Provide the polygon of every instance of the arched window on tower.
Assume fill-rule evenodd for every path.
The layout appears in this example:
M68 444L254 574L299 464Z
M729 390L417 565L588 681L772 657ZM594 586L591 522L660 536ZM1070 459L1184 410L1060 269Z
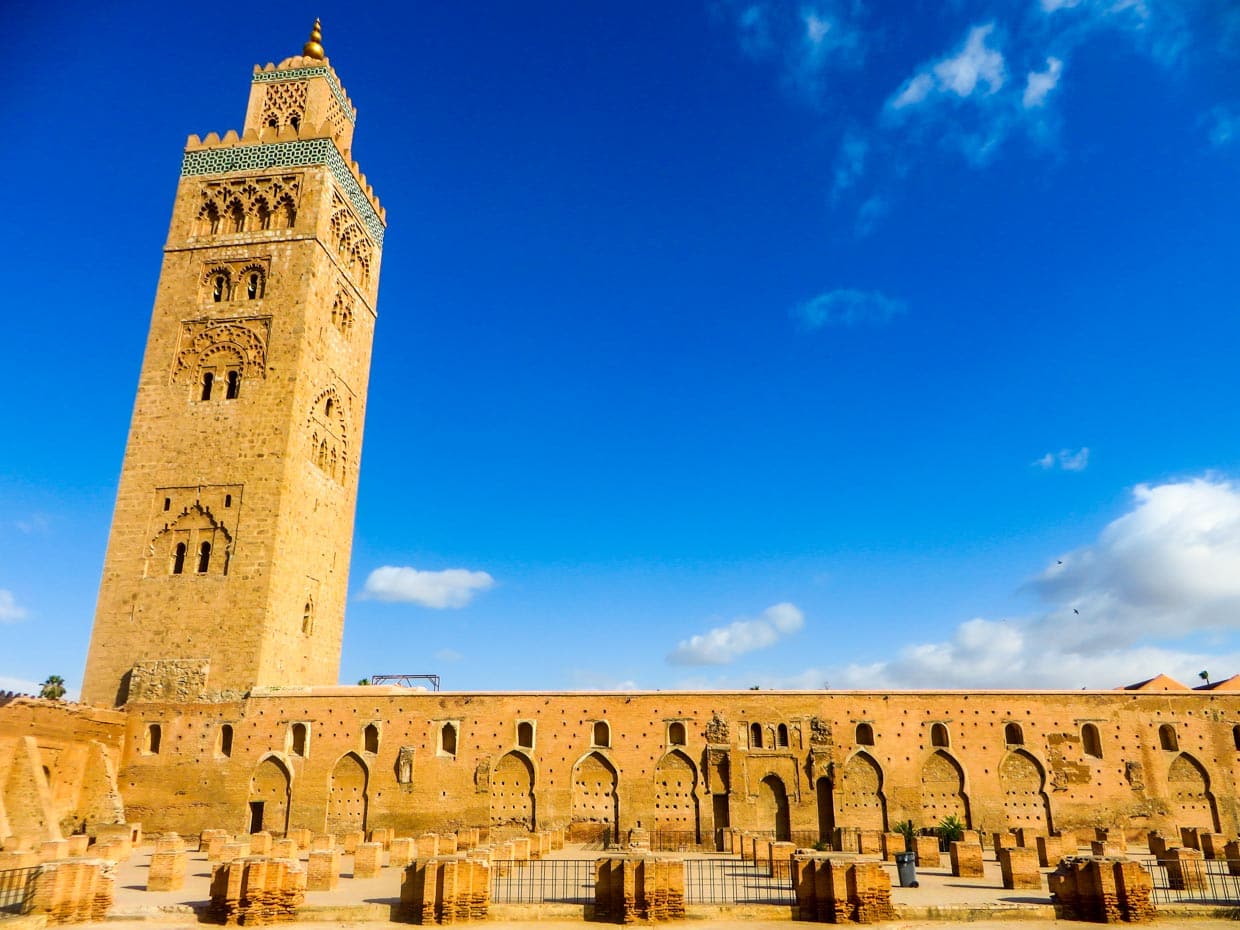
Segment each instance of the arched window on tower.
M1178 751L1178 739L1174 727L1169 724L1163 724L1159 729L1159 740L1161 748L1166 751Z
M149 754L159 754L162 740L162 730L160 724L152 723L147 726L145 751Z
M203 373L201 385L200 401L210 401L214 383L214 374L210 370Z
M366 726L363 736L364 751L373 754L377 754L379 750L379 729L376 724L371 723Z
M1019 724L1011 722L1005 725L1004 732L1004 737L1006 745L1024 745L1023 731Z
M532 749L534 745L534 728L532 723L528 721L520 721L517 727L517 745L522 748L528 749Z
M668 738L669 744L675 746L684 746L686 743L686 729L684 723L680 722L674 722L669 725Z
M874 746L874 734L872 725L868 723L859 723L856 728L856 732L855 741L857 745Z
M758 749L762 748L762 728L760 724L756 722L750 725L750 749Z
M228 299L228 277L222 271L212 276L212 298L214 302L221 302Z
M243 232L245 223L245 212L240 202L235 200L227 207L227 232Z
M782 723L777 725L776 736L776 745L780 748L787 748L789 745L789 733L786 724Z
M240 372L236 370L230 370L227 374L225 399L229 400L238 398L239 393L239 386L241 378Z
M205 541L200 544L198 555L197 573L207 573L211 554L211 543Z
M304 607L302 629L303 634L309 635L313 633L314 623L314 606L312 600L307 600Z
M174 550L171 568L171 574L181 574L184 570L184 565L187 549L187 545L183 542L178 542Z
M949 746L949 737L947 729L945 725L941 723L934 723L931 728L931 746L936 747L945 748Z
M1081 734L1083 751L1085 755L1095 758L1102 758L1102 752L1100 740L1100 735L1097 726L1091 723L1087 723L1082 726Z
M456 727L449 722L442 725L440 733L440 751L442 754L455 756L457 751L457 732Z
M217 755L224 757L230 757L232 752L233 736L233 727L229 724L222 724L219 734L219 741L217 749Z
M610 729L608 723L604 721L596 721L593 726L593 732L592 737L594 746L606 748L610 747Z

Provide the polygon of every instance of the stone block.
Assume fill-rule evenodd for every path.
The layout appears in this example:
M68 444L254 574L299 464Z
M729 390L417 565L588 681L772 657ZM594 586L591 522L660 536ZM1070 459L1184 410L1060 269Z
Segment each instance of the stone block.
M112 863L97 859L66 859L44 864L35 877L24 907L24 912L37 920L42 917L48 924L59 924L103 921L113 902L114 886L114 867Z
M1180 827L1179 830L1181 840L1180 845L1183 847L1196 850L1200 850L1200 842L1199 835L1201 831L1196 827Z
M1042 868L1053 868L1066 855L1075 855L1075 848L1068 852L1064 847L1064 841L1061 836L1037 836L1035 840L1038 865Z
M1001 850L1006 849L1017 848L1016 836L1013 832L1006 831L992 833L992 847L995 852L996 858Z
M440 833L438 841L439 855L444 856L449 856L457 854L458 850L458 839L455 834L447 833Z
M205 853L208 861L213 862L219 861L223 848L230 840L230 836L227 831L215 829L209 829L201 831L199 842L199 851Z
M296 920L298 908L302 905L307 887L306 874L299 863L291 860L253 857L214 866L206 918L212 922L230 925L260 926Z
M345 832L341 838L341 849L345 855L352 855L360 844L365 841L365 836L364 831L358 830Z
M916 836L915 841L915 849L918 868L938 868L941 864L941 853L938 836Z
M69 846L66 840L60 839L41 842L38 853L40 862L47 862L60 859L68 858L68 852Z
M146 890L154 892L179 891L184 888L188 868L189 854L183 850L157 851L152 854L149 867Z
M1113 844L1113 840L1099 840L1095 839L1090 843L1091 855L1098 857L1123 857L1126 853L1126 849Z
M300 850L309 848L314 832L307 828L295 828L290 830L286 834L286 838L293 840L296 844L298 849Z
M1230 875L1240 875L1240 841L1232 840L1225 843L1225 856L1228 863L1228 870Z
M858 832L858 851L860 855L877 856L882 856L882 831L874 830L862 830Z
M1006 847L1000 849L998 853L1003 885L1004 889L1038 889L1042 887L1041 874L1038 869L1038 857L1035 849L1023 847Z
M407 837L400 837L392 839L389 855L389 865L394 868L404 869L417 858L415 840Z
M341 852L331 848L330 850L311 850L309 854L306 872L306 891L330 891L335 889L339 882L341 867Z
M1207 883L1204 859L1200 850L1180 847L1168 850L1165 858L1160 860L1166 871L1169 887L1175 890L1198 891L1204 890Z
M515 861L528 861L530 858L530 842L528 837L514 837L509 841L512 848L512 859ZM441 856L449 853L441 848L440 852ZM456 853L454 848L451 853Z
M355 851L353 858L353 879L365 879L377 877L381 871L383 859L383 847L381 842L361 843Z
M221 862L231 862L250 856L250 850L248 841L238 841L225 844L221 852L220 859Z
M369 833L369 842L376 842L381 844L385 852L390 849L390 844L395 835L395 829L388 827L372 829Z
M439 855L438 835L434 833L425 833L416 838L416 858L423 859L429 859Z
M294 840L288 837L272 841L270 856L274 858L291 859L299 859L299 850Z
M312 836L309 847L309 851L313 852L318 851L331 851L337 848L336 838L334 834L317 834Z
M74 834L67 838L68 848L68 855L71 857L80 857L86 855L89 847L90 837L85 834Z
M154 852L168 852L173 853L186 851L186 844L184 839L178 834L174 832L170 832L162 834L156 839L154 847Z
M269 832L263 831L250 834L248 838L252 857L253 856L265 857L270 855L272 840L272 836Z
M1038 832L1029 828L1021 827L1013 830L1016 840L1016 846L1020 848L1036 848L1036 839L1039 834Z
M894 862L896 854L907 851L905 837L900 833L889 832L882 834L882 855L885 861Z
M790 879L791 873L791 858L796 848L794 843L785 841L768 843L768 859L770 866L770 874L773 879L779 881L786 881Z
M961 841L953 841L950 847L950 858L952 875L958 877L984 877L984 871L981 844L968 843Z
M1074 830L1061 829L1054 832L1052 835L1058 837L1061 842L1061 847L1065 855L1073 855L1077 852L1078 846L1078 838Z
M1175 848L1178 844L1178 839L1172 839L1156 831L1150 831L1147 836L1148 849L1153 857L1161 859L1166 855L1166 851L1171 848Z
M1224 849L1227 837L1220 833L1202 832L1199 835L1200 848L1205 859L1221 859L1225 857Z
M848 828L835 828L832 839L832 849L837 852L843 852L856 854L860 852L858 831Z

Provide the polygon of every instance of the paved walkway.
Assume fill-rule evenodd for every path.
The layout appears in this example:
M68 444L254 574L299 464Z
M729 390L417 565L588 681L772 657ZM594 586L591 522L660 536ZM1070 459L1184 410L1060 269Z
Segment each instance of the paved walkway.
M997 861L986 859L984 877L976 879L952 877L944 856L944 867L918 869L919 888L899 888L892 865L893 900L900 918L883 926L903 930L926 928L942 929L945 923L968 922L972 930L993 930L1024 925L1078 927L1082 924L1056 920L1045 881L1041 890L1015 891L1003 890ZM150 930L151 921L173 924L196 924L195 909L207 904L211 867L203 853L190 853L189 876L184 891L154 892L145 891L151 848L143 848L118 867L115 900L106 926L114 930L144 927ZM301 923L373 929L387 925L398 901L402 870L385 867L376 879L352 879L352 856L343 856L341 881L335 891L307 893ZM793 924L790 906L719 907L690 906L691 926L703 930L731 930L735 928L790 928ZM513 906L495 904L486 926L495 930L513 927L527 928L551 920L580 922L585 915L582 905ZM1194 930L1235 929L1236 922L1211 917L1222 913L1210 908L1176 910L1176 916L1149 926L1178 927L1191 912ZM570 847L554 853L554 858L592 860L600 856L599 850Z

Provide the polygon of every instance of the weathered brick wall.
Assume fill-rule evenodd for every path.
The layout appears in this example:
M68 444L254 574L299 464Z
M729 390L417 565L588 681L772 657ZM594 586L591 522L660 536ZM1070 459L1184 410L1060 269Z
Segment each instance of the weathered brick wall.
M1174 833L1190 817L1205 831L1237 832L1233 725L1240 721L1240 698L1219 693L1033 692L788 693L488 694L423 693L388 687L336 687L259 693L241 702L130 705L122 773L128 816L155 831L197 832L208 826L249 833L249 802L259 767L275 779L264 797L287 798L287 826L322 832L330 816L334 832L390 827L407 834L479 826L548 828L600 823L600 808L612 804L622 832L655 822L665 800L658 763L672 754L691 763L677 799L708 845L725 815L733 828L775 831L777 814L769 785L777 779L786 798L786 822L793 832L855 826L842 819L856 809L833 794L841 772L853 758L865 756L881 776L873 802L889 826L906 818L923 827L942 799L924 796L943 787L939 765L928 788L921 775L934 758L948 752L966 780L970 826L996 832L1019 827L1032 837L1053 829L1123 824L1135 839L1154 827ZM1218 824L1201 822L1199 797L1182 805L1166 774L1187 752L1205 774ZM513 770L529 779L525 800L535 823L511 824ZM753 724L787 727L788 745L758 748L749 741ZM1101 729L1102 758L1085 757L1078 740L1082 718ZM144 733L151 722L160 722L164 738L158 756L143 750ZM1176 726L1180 750L1160 749L1158 726ZM356 797L333 797L333 781L365 793L365 824ZM235 729L230 757L218 754L219 729L225 721ZM929 727L945 720L951 742L945 747L930 745ZM290 750L293 724L308 727L303 756ZM855 738L857 719L870 721L874 744L858 746ZM518 746L518 722L533 722L533 746ZM1007 743L1007 724L1019 719L1022 744ZM670 745L671 724L683 724L685 745ZM1092 781L1083 784L1065 768L1088 766ZM453 728L455 752L442 745L445 724ZM282 834L284 822L263 822L263 829ZM606 747L598 744L597 722L605 722ZM374 743L367 747L365 727L374 726Z
M24 697L0 705L0 842L7 836L46 840L70 834L87 822L114 822L124 820L123 804L114 778L124 735L124 713L82 705Z

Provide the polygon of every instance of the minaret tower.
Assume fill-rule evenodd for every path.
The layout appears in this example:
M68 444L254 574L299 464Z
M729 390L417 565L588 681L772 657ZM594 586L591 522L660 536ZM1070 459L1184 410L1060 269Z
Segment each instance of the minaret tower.
M378 277L385 226L385 214L350 154L356 112L323 51L318 22L301 55L254 69L243 133L188 137L126 449L82 690L84 702L113 705L144 698L198 699L241 692L257 686L335 684L338 675Z

